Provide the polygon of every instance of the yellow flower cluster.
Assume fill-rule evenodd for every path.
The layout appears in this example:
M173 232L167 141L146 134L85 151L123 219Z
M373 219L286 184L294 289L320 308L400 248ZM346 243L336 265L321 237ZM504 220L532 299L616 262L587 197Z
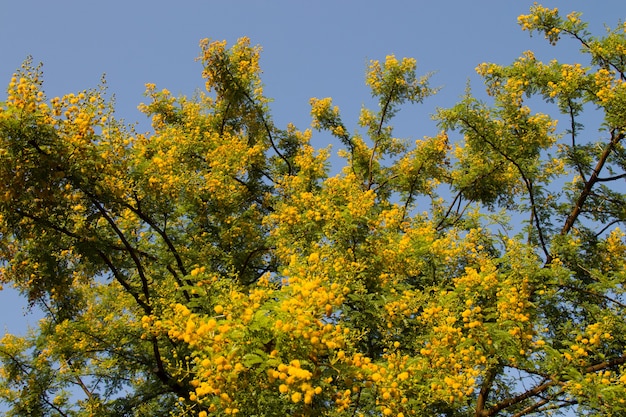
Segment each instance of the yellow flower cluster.
M373 94L379 96L384 94L385 89L389 88L393 85L401 84L406 85L405 75L414 72L416 68L416 60L413 58L404 58L400 61L393 55L386 56L384 64L381 65L380 61L376 60L371 60L366 75L366 83L371 89Z
M324 176L326 168L326 162L329 155L329 148L315 150L311 145L303 145L303 146L293 160L300 170L300 175L298 175L298 179L311 181L309 180L313 178L320 178ZM304 133L306 137L310 136L310 131ZM304 181L295 184L301 185Z
M397 353L389 353L383 356L385 361L380 364L368 363L364 369L369 373L369 378L366 383L366 387L373 387L377 390L378 394L376 403L383 415L404 415L411 412L407 406L410 394L406 391L410 388L410 380L414 372L417 371L421 364L409 364L409 357L406 355L401 355Z
M517 17L518 22L522 28L524 30L531 31L535 29L536 27L540 22L540 18L538 15L534 14L529 14L531 15L521 15Z
M390 330L397 329L400 324L414 315L418 313L419 307L417 301L419 299L414 291L410 291L406 290L395 300L391 300L385 304L384 309L386 313L385 319L387 323L386 324ZM393 281L385 279L387 277L382 277L381 282L385 285L394 285Z
M579 89L580 85L585 81L587 69L583 68L581 64L578 63L573 65L569 64L562 64L561 69L560 80L557 87L559 91L566 93L572 93Z
M273 384L277 380L279 384L278 389L281 394L288 396L293 403L298 403L302 401L305 404L311 404L315 395L322 394L322 386L317 386L313 387L309 382L313 374L308 370L303 368L299 360L295 359L288 364L281 363L276 369L270 369L268 372L269 381Z
M616 228L612 231L611 231L603 243L603 259L602 266L603 272L623 270L626 263L626 244L625 240L626 234L620 228Z
M526 323L531 319L527 311L531 305L529 300L530 291L529 280L524 277L512 277L503 282L502 290L497 292L498 300L498 306L499 320L503 322L512 321L516 323ZM517 327L510 330L512 332L517 332Z
M329 129L333 135L339 138L345 138L348 136L348 132L341 121L339 107L332 105L332 99L329 97L323 99L311 98L310 100L312 120L312 127L316 129Z
M33 82L25 77L21 77L17 80L17 75L14 75L9 83L9 87L7 101L19 109L23 109L29 112L33 113L37 110L38 104L43 101L43 94L38 90L38 86Z
M419 352L425 362L423 368L435 370L430 383L431 392L435 393L444 401L453 402L457 400L461 400L473 392L476 380L487 361L483 346L491 346L490 336L484 331L483 326L482 308L469 298L465 302L465 309L459 312L441 306L443 299L454 297L453 293L443 291L436 296L434 301L424 308L420 316L420 321L427 326L432 326L432 332L438 336L425 341Z
M600 347L603 342L610 341L614 337L605 329L606 323L593 323L588 326L583 333L576 336L573 344L570 347L568 351L563 352L563 357L568 361L575 361L580 365L586 365L587 363L586 357L596 349Z
M527 15L520 15L518 18L518 23L522 28L522 29L530 32L537 30L544 32L546 38L554 45L558 40L561 29L558 25L560 24L560 20L558 10L557 8L552 9L536 4L531 9L531 14ZM569 15L574 19L575 15Z
M188 395L190 400L204 406L208 406L210 411L215 411L218 407L226 414L237 414L239 410L236 400L233 395L235 391L232 385L239 374L244 373L247 368L243 363L242 355L232 349L233 340L231 336L232 332L241 332L245 325L241 315L234 317L232 313L219 304L214 307L215 317L192 313L185 305L176 304L172 306L172 316L168 319L158 319L148 316L143 317L142 322L146 334L158 336L166 333L171 340L184 342L196 353L185 361L193 360L193 377L191 384L196 389ZM172 363L170 372L189 372L188 366ZM240 305L235 298L235 304Z
M465 267L465 274L454 279L455 288L463 289L467 294L487 293L498 285L498 280L496 268L492 263L485 262L478 271L475 267Z
M580 24L581 22L581 13L579 12L570 12L566 17L569 22L573 24Z
M344 301L346 289L338 284L325 281L319 274L325 275L319 252L312 252L303 263L293 262L285 272L289 273L285 285L276 289L266 276L245 293L235 289L223 297L229 302L215 305L213 309L214 315L196 314L181 304L173 305L169 319L146 316L141 320L147 336L167 334L170 339L183 342L194 352L191 356L192 370L181 364L171 364L182 372L191 372L194 391L189 395L192 401L210 410L233 414L242 408L235 392L244 382L251 380L257 371L249 368L249 355L259 358L255 363L266 361L273 364L266 371L266 379L260 383L267 389L273 389L295 404L310 405L316 396L321 395L325 385L318 380L314 383L314 377L316 358L326 355L333 356L336 351L345 348L349 330L329 319ZM252 347L241 334L252 331L262 325L264 334L277 342L272 350L262 353ZM268 302L277 304L272 308L277 314L271 318L264 314L257 314ZM200 266L191 271L190 276L202 283L206 273ZM283 363L278 358L289 358Z
M294 320L276 320L274 326L276 330L308 342L317 354L324 354L327 350L343 347L345 334L349 330L330 323L325 323L322 319L331 315L337 306L341 305L345 296L341 293L337 294L338 284L332 284L328 289L314 282L295 282L291 281L287 292L292 296L287 298L280 304L280 310L294 318Z
M259 63L261 50L260 46L250 46L250 40L247 36L238 39L232 47L226 49L227 41L212 41L206 38L200 41L201 52L200 59L204 65L203 76L206 80L205 84L207 91L215 90L218 94L218 100L224 98L220 96L226 88L238 89L244 88L250 99L254 99L260 103L267 103L267 99L263 95L263 88L260 78L261 69ZM237 80L237 85L231 84Z
M601 105L609 107L613 105L617 99L626 96L626 83L620 78L616 78L614 72L604 69L600 69L594 74L595 78L596 96L598 98Z
M42 82L41 77L42 73L39 67L35 68L31 68L31 61L27 60L22 66L21 71L14 73L9 83L7 91L7 104L13 106L17 109L33 114L39 111L46 115L49 109L45 102L45 94L40 90ZM50 122L50 119L46 119L45 122Z

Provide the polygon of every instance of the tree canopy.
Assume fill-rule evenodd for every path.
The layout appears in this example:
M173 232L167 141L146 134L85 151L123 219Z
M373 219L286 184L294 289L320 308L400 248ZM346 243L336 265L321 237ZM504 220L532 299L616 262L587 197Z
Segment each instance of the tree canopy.
M523 30L542 34L555 46L563 36L578 42L583 63L541 62L529 51L507 66L488 62L477 67L489 95L481 99L469 89L459 103L435 113L440 134L411 141L394 136L393 118L403 106L422 103L438 91L417 73L415 59L389 56L368 66L365 79L378 107L362 109L356 126L346 126L331 98L311 98L312 129L275 125L260 76L260 50L244 37L231 46L207 39L200 43L205 91L184 98L148 83L142 111L151 118L152 130L143 134L116 119L104 86L48 99L43 90L41 69L28 60L9 82L6 101L0 105L0 281L17 289L45 315L25 336L5 335L0 344L0 399L9 409L7 416L399 416L518 416L570 412L601 416L626 414L626 260L624 180L626 176L626 25L622 24L600 36L590 34L579 13L563 15L537 4L518 20ZM313 147L315 131L328 131L338 140L343 166L330 165L331 149ZM600 131L584 128L590 114L603 122ZM531 110L538 103L551 114Z

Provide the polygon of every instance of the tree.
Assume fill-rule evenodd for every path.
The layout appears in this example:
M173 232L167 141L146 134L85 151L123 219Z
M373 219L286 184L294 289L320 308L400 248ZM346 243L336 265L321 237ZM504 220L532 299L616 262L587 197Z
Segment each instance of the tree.
M330 174L328 150L311 146L312 131L274 125L259 75L259 49L244 38L228 49L225 42L201 42L206 92L189 99L147 85L148 104L139 106L152 120L152 133L140 133L116 120L104 87L46 100L39 69L28 60L12 79L0 111L0 245L2 282L14 286L46 315L24 338L6 334L0 346L0 397L11 409L7 415L94 416L192 415L301 416L518 416L575 410L590 415L620 415L626 411L626 327L624 210L626 199L619 186L626 175L626 154L622 143L626 130L626 26L621 25L598 38L589 34L578 13L565 16L536 4L519 22L524 30L542 33L555 45L563 35L577 41L590 64L542 63L529 51L510 65L482 64L476 69L484 80L489 98L481 101L469 90L459 104L436 113L441 133L411 143L394 137L392 119L404 104L422 102L437 91L429 87L428 76L418 78L414 59L390 57L370 64L365 77L379 108L363 110L352 134L329 98L311 100L313 129L329 131L340 142L345 166L338 174ZM562 122L529 109L530 100L554 105ZM590 113L603 120L601 132L584 131L583 115Z

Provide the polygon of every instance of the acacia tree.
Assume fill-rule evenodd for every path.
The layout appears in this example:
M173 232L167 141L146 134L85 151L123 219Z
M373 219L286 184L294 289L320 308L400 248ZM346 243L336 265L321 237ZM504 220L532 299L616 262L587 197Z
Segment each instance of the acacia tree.
M518 416L574 410L591 415L620 415L626 411L626 301L624 297L626 243L620 226L626 218L625 195L618 189L626 175L626 155L622 142L626 129L626 25L598 37L591 36L577 13L566 16L537 5L518 19L523 29L542 33L555 45L563 35L577 40L590 64L541 63L528 51L511 65L479 65L490 99L482 102L469 92L459 104L436 113L441 133L411 143L393 136L392 118L403 104L420 103L433 93L427 77L418 78L414 59L372 61L365 79L379 107L364 110L351 134L330 98L311 100L313 129L329 131L342 144L343 170L334 176L329 173L329 150L311 146L312 131L274 125L259 76L259 49L244 38L228 49L225 42L201 42L206 92L189 100L147 84L148 103L140 107L152 120L152 133L139 133L117 121L102 87L47 100L42 90L40 69L27 62L11 81L0 114L0 247L2 283L14 285L45 317L24 337L7 335L2 339L0 399L11 408L7 415L96 416L190 415L301 416ZM554 105L561 122L527 107L530 96ZM604 121L600 132L583 131L582 116L589 111Z

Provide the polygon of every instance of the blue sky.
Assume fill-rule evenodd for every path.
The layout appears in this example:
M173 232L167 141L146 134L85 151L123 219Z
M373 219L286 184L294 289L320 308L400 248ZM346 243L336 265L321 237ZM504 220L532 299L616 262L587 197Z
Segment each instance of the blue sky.
M404 135L416 138L435 133L429 118L436 106L452 106L463 93L469 78L478 92L481 88L473 69L481 62L509 63L526 50L532 50L543 60L558 58L569 62L581 60L576 43L568 42L553 48L540 36L529 37L516 23L517 15L527 12L533 1L474 0L388 1L353 0L337 1L196 1L130 0L88 1L0 0L0 84L7 85L13 73L29 54L37 62L44 62L44 88L50 97L97 86L105 73L110 94L115 94L118 117L147 129L146 121L136 108L143 99L144 83L152 82L177 94L191 94L203 85L200 64L194 60L199 52L199 39L208 38L232 42L242 36L249 36L254 44L262 44L265 93L276 100L272 103L275 122L281 127L292 121L302 130L310 125L309 98L331 96L342 111L347 125L352 127L362 105L370 98L364 82L364 72L370 59L383 59L388 54L416 57L420 74L433 71L432 85L442 87L441 92L421 106L408 108L401 114L399 127ZM581 1L543 1L547 7L558 7L562 12L581 11L593 32L601 34L605 23L612 27L626 17L626 4L623 0ZM22 333L25 327L23 304L12 291L0 291L0 330ZM325 135L319 135L313 144L325 147ZM0 101L6 97L4 88L0 94Z
M178 1L113 0L104 2L58 0L54 1L0 0L0 82L8 83L12 73L28 55L43 63L48 97L96 86L105 73L110 91L116 95L118 115L130 122L144 120L135 108L142 99L145 82L153 82L176 93L190 94L201 86L200 65L195 59L199 52L198 41L204 37L231 42L242 36L249 36L253 43L263 46L262 63L267 94L275 99L273 107L279 125L292 121L302 128L309 124L308 99L313 96L321 97L332 96L345 113L346 122L354 120L362 103L369 97L362 78L369 59L383 59L388 54L416 57L421 72L437 71L432 84L444 87L439 96L425 107L411 110L427 117L435 105L448 106L461 94L476 65L484 61L508 63L526 49L545 50L547 54L558 52L537 36L531 38L516 25L516 16L527 11L532 1L477 0L472 2L447 0L425 1ZM545 5L560 7L563 11L578 10L593 22L593 28L601 30L604 22L614 25L626 12L626 7L621 0L594 1L548 1ZM428 132L416 132L419 137Z

